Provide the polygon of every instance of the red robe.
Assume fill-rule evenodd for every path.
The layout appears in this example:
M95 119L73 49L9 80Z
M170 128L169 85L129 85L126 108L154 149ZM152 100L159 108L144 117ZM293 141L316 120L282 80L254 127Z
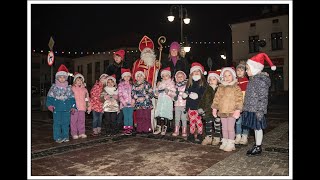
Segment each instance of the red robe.
M146 78L145 78L152 86L153 87L157 77L155 74L157 69L156 65L148 68L147 64L146 66L143 60L139 59L133 63L132 76L134 82L136 81L135 77L135 73L138 71L140 71L144 72Z

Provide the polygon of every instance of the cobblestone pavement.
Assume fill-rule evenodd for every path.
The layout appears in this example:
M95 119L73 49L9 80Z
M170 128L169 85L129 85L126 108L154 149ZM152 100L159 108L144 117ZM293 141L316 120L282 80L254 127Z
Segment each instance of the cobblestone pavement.
M245 155L249 147L253 147L252 146L254 142L251 143L248 148L244 148L233 154L221 161L215 164L209 168L199 174L199 176L289 176L289 122L284 122L279 126L274 129L265 135L264 134L263 146L263 151L261 156L249 157Z
M52 139L52 120L49 113L32 111L31 160L31 173L33 176L44 175L55 175L64 176L68 175L93 176L161 176L270 176L289 176L289 116L288 105L279 104L275 104L269 107L268 118L268 126L265 130L263 142L263 152L261 156L255 157L248 157L244 154L252 145L254 141L254 134L252 130L249 135L249 146L237 146L237 150L230 152L224 152L218 149L218 146L203 146L182 137L172 137L170 132L165 136L149 134L148 135L124 136L106 137L104 136L94 137L90 135L92 121L91 116L87 116L86 127L88 138L85 139L71 140L67 143L55 143Z

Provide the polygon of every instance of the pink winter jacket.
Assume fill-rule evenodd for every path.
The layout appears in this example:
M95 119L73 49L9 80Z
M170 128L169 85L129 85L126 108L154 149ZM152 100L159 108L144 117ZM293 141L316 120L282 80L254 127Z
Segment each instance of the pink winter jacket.
M90 102L88 90L82 85L80 87L76 86L72 86L72 91L73 91L76 103L76 108L77 106L78 111L85 111L87 110L86 103L86 99L87 97L88 105L88 110L92 111L91 110L91 107L89 102Z
M128 82L123 81L119 83L118 88L118 94L120 102L120 109L124 108L123 107L132 107L131 102L132 100L131 94L132 90L132 85ZM130 103L130 105L128 106L127 103Z
M179 93L178 92L178 97L177 102L176 100L174 106L185 107L186 105L186 98L185 101L182 97L183 93L185 92L186 84L185 85L178 87L177 85L176 87Z

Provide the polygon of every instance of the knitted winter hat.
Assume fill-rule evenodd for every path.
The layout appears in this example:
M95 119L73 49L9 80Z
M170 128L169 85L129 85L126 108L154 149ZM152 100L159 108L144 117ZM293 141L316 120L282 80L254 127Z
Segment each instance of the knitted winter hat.
M180 48L180 44L177 42L172 42L170 46L170 51L174 49L178 50L179 52Z
M175 75L175 79L177 80L177 74L180 73L184 75L184 79L187 79L187 75L182 71L177 71Z
M115 52L114 55L117 55L121 57L123 61L125 55L125 51L123 50L119 50Z

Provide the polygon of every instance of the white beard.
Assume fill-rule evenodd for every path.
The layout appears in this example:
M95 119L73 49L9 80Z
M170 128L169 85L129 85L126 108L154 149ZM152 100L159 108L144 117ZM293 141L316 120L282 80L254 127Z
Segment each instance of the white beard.
M141 53L140 57L144 62L147 66L151 67L155 65L156 55L155 55L153 50L152 50L149 48L145 48ZM152 52L153 53L148 52L151 50Z

